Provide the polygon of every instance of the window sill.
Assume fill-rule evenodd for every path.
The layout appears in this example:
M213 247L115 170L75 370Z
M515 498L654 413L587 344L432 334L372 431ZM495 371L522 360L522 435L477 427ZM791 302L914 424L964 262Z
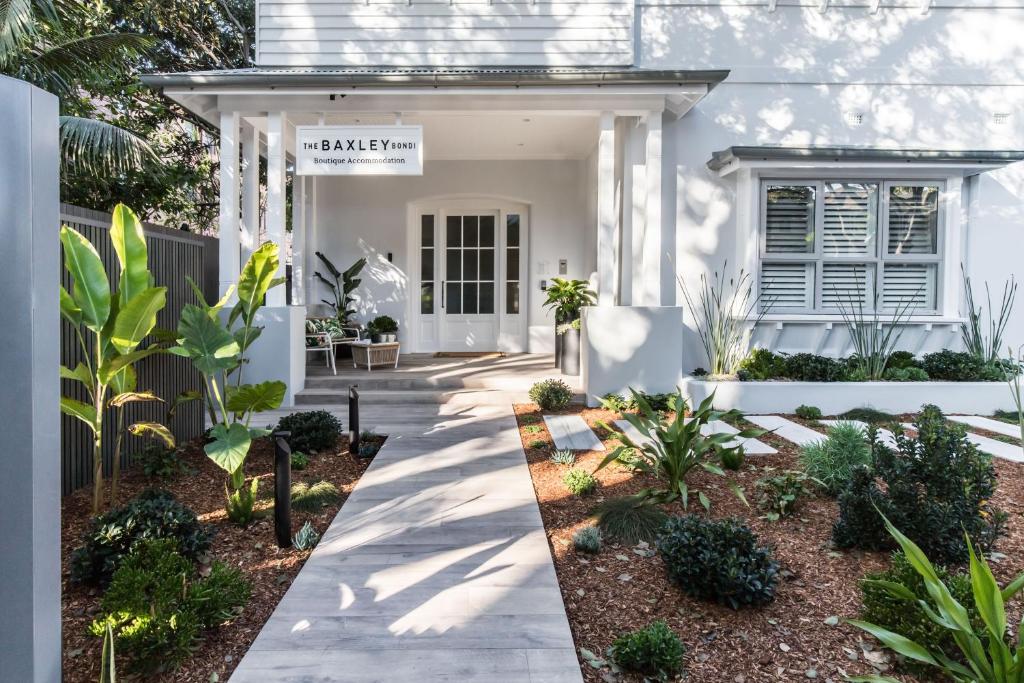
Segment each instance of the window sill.
M845 324L843 317L839 314L824 313L818 314L770 314L763 317L760 322L764 324L783 324L787 323L804 324ZM958 326L967 320L964 318L938 315L915 315L906 319L903 324L916 325L945 325ZM891 315L883 314L880 318L881 324L888 324L891 320ZM747 316L747 322L757 322L757 316ZM874 314L866 314L865 318L870 321Z

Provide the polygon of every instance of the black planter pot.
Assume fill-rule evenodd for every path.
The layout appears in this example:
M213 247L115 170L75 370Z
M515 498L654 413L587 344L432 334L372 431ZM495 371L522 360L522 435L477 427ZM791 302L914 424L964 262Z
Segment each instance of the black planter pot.
M563 342L562 335L558 334L558 329L565 321L556 316L555 323L555 368L562 368L562 350Z
M560 365L563 375L576 376L580 375L580 330L570 328L564 332L564 334L558 336L561 340L561 347L560 349L561 361Z

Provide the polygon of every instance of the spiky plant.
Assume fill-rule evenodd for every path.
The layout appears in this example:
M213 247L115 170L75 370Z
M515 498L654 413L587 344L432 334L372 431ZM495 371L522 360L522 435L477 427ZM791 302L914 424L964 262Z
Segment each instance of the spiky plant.
M1002 347L1002 339L1011 316L1018 285L1012 275L1004 284L998 315L994 315L991 293L987 281L985 287L988 324L987 334L984 329L985 309L975 305L972 283L962 264L961 271L965 292L968 320L961 324L961 337L967 351L982 363L998 362Z
M295 548L301 551L310 550L315 547L320 539L320 535L308 520L305 523L296 534L293 539L293 544Z
M294 483L291 489L291 505L293 509L303 511L316 511L340 501L341 496L339 491L335 485L327 481L318 481L311 485L305 482Z
M882 320L880 295L876 294L871 312L866 311L864 297L855 297L851 291L842 292L833 286L841 317L847 328L854 349L853 366L867 380L882 380L890 358L895 351L903 332L904 325L916 309L918 297L924 288L920 286L915 293L902 299L892 310L892 315L887 322Z
M551 462L560 465L572 466L575 462L576 457L574 452L568 449L559 449L554 451L550 457Z
M609 499L597 505L592 512L603 534L620 542L632 545L642 542L653 542L667 519L667 515L657 506L646 504L645 500L632 496Z
M596 554L600 551L602 543L602 536L600 531L597 527L589 526L578 530L573 535L573 543L576 550L591 554Z

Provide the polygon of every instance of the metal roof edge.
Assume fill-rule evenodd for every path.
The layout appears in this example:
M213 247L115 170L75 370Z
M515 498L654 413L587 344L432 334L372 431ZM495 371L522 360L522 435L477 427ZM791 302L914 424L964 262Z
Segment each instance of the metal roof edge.
M926 163L976 163L980 164L1007 163L1024 160L1024 150L937 150L849 147L792 147L770 146L734 146L713 153L706 166L716 173L735 161L791 161L802 160L835 161L898 161Z

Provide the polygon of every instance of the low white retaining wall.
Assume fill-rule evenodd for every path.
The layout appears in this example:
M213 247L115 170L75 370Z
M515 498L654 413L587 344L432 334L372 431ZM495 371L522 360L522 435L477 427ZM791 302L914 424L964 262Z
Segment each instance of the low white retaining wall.
M999 409L1011 409L1012 401L1008 386L1001 382L855 382L714 381L686 376L681 385L684 393L695 405L715 391L715 407L721 409L738 409L748 414L791 413L800 405L816 406L826 415L837 415L854 408L869 407L892 413L917 412L923 404L936 404L943 412L982 415L988 415Z

